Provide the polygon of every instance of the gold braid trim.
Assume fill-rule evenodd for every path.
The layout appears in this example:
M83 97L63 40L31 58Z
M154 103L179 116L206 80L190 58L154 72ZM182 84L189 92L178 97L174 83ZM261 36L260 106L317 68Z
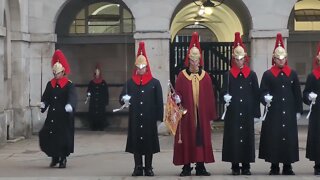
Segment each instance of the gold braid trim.
M192 81L192 88L194 104L195 121L195 124L197 124L197 111L199 103L199 82L203 79L205 75L205 71L203 69L200 75L197 73L191 73L189 76L188 74L185 69L184 71L183 69L183 73L186 78L191 81Z

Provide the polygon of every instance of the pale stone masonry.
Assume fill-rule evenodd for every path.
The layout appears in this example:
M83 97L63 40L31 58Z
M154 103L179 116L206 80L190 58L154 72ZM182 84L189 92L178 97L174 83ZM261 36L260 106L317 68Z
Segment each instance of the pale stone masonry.
M0 0L0 143L6 143L7 139L11 139L22 136L27 138L33 133L38 132L44 121L45 114L39 113L38 105L46 84L52 77L50 65L51 57L55 49L59 38L56 31L57 22L63 10L71 3L75 3L78 0ZM118 0L128 8L134 18L135 28L132 37L131 45L123 46L115 40L109 44L98 44L82 41L78 44L60 44L59 48L61 47L70 61L72 73L69 78L76 84L86 84L92 76L91 69L99 60L105 63L104 75L107 82L113 84L122 84L131 74L131 69L135 56L134 49L141 40L145 41L153 75L161 82L165 98L167 82L169 78L170 45L172 34L178 29L182 29L183 25L178 23L172 24L173 20L179 11L188 6L192 6L192 0ZM291 28L293 20L292 10L297 0L288 0L284 1L274 0L261 1L253 0L225 0L225 4L216 8L223 11L222 7L228 7L230 17L237 22L237 26L224 22L224 17L215 16L222 22L215 24L207 24L215 33L222 35L224 31L231 32L240 31L250 46L247 48L250 54L251 68L255 70L260 81L263 72L271 66L271 57L274 46L275 36L279 31L283 35L289 56L289 65L295 69L299 67L299 77L303 83L311 69L312 59L314 55L316 41L320 39L320 35L314 32L292 32ZM109 111L118 106L118 100L119 88L114 87L110 92L110 105L107 107ZM78 88L79 99L78 108L83 112L88 108L84 103L85 88ZM98 53L104 53L103 58L97 57ZM128 38L121 43L130 42ZM315 8L320 8L318 4L314 4ZM125 63L130 69L124 68ZM61 28L70 29L66 26ZM235 30L234 27L241 27ZM233 37L233 32L229 37Z

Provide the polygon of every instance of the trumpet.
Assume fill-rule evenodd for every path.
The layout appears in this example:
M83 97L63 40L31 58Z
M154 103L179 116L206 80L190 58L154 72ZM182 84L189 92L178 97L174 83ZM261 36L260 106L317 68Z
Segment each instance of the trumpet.
M171 83L169 79L168 83L169 89L170 87L169 91L172 91L172 96L175 97L177 95L176 92ZM187 109L182 106L180 102L178 105L180 113L183 115L185 115L187 113Z
M179 111L183 114L181 115L185 115L187 113L187 109L184 108L184 106L183 108L181 104L179 104Z

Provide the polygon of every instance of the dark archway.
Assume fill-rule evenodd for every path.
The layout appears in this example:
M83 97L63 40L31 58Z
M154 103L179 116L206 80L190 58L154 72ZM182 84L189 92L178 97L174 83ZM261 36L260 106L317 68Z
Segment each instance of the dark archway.
M130 9L121 1L113 0L91 0L87 1L83 0L70 0L64 7L57 18L56 28L55 28L58 40L56 47L62 50L68 58L72 73L69 77L76 85L77 93L79 97L78 100L77 116L81 121L80 127L86 126L86 122L88 109L88 104L84 104L88 82L92 79L94 69L96 64L100 64L102 69L101 72L109 87L109 104L107 107L107 114L109 118L111 126L120 123L113 120L114 114L111 110L119 106L118 99L123 84L131 74L131 70L133 66L133 61L135 58L135 47L133 35L133 31L129 32L109 33L88 33L90 32L80 34L70 33L70 27L80 11L87 11L91 5L108 3L112 4L116 4L130 13L131 13ZM89 18L89 16L85 16L85 18ZM98 18L106 18L101 16Z

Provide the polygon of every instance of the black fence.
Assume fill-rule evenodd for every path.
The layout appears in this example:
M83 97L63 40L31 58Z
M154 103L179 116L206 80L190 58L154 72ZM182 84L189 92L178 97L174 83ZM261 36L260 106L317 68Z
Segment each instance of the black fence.
M219 117L222 115L224 108L223 102L220 101L220 90L222 86L223 77L225 73L229 70L230 60L232 56L232 52L233 42L204 42L200 44L202 52L202 56L204 61L204 65L203 69L208 72L211 77L214 87L215 93L217 98L217 102L216 106ZM184 68L184 63L185 57L187 53L189 45L189 42L174 42L170 44L170 80L173 85L179 72Z

